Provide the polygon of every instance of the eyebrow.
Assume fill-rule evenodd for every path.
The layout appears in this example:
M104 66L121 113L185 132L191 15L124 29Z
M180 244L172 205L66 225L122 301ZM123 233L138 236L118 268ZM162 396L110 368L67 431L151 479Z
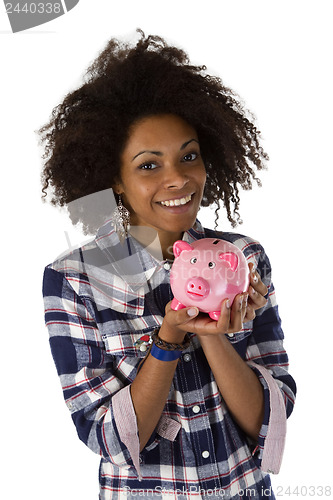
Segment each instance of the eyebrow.
M159 151L147 150L143 150L134 156L131 161L133 161L139 156L145 153L153 154L157 156L163 156L163 153ZM189 144L192 142L196 142L199 146L199 142L195 139L194 138L187 141L180 147L180 151L184 150L187 146Z

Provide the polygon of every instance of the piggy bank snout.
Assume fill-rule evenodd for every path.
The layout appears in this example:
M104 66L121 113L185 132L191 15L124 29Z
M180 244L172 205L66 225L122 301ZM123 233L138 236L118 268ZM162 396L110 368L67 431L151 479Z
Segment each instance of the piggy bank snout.
M186 292L192 299L196 300L200 300L205 298L209 294L210 288L208 281L201 277L196 277L188 280L185 287L186 291Z

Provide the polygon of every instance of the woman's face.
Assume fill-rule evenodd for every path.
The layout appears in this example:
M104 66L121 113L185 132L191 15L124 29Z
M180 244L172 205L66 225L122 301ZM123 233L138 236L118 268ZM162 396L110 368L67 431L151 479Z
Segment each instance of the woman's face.
M194 224L203 194L206 178L206 170L201 156L197 133L189 124L179 117L171 114L149 116L135 123L131 128L129 138L121 156L120 182L114 186L115 192L122 195L123 204L128 208L131 214L131 224L138 226L149 226L155 228L161 237L163 232L175 233L179 236Z

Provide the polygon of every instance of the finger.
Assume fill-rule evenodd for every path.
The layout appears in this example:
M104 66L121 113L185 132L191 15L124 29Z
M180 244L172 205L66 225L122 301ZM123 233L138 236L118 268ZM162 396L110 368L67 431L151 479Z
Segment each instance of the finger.
M262 281L259 274L256 270L254 265L251 263L249 264L250 272L250 285L260 294L264 296L268 294L268 290L266 286Z
M231 319L229 328L229 332L236 332L242 330L243 321L244 313L244 298L243 294L240 294L235 297L231 310Z
M244 320L246 315L248 303L248 293L244 293L243 295L242 312L242 323L244 323Z
M231 309L231 304L229 299L225 299L222 303L221 308L221 313L216 325L217 331L219 333L227 333L229 328L230 323Z
M249 296L249 305L250 305L256 309L263 307L267 302L267 299L260 293L251 285L248 290Z
M252 307L249 303L247 304L246 313L243 322L244 323L254 320L256 316L255 309L256 308Z

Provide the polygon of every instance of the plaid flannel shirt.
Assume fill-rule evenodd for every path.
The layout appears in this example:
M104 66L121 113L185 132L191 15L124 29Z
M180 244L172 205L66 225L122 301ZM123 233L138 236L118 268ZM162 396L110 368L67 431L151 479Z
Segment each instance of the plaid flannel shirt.
M140 341L162 323L166 304L172 297L169 283L170 263L156 260L147 249L129 236L122 246L110 223L105 224L90 243L59 258L45 268L43 287L46 324L49 330L51 350L60 379L65 399L80 439L94 452L101 455L100 476L100 500L137 496L149 496L163 499L250 498L274 498L268 473L278 473L281 464L286 428L286 420L293 408L296 389L294 381L288 372L288 358L283 345L283 334L272 282L270 263L261 245L252 239L235 233L223 233L205 229L197 222L193 228L184 233L183 239L190 243L202 237L222 238L238 246L249 262L253 262L269 291L267 304L256 312L256 319L243 325L242 331L227 336L235 349L256 373L264 389L265 411L258 443L253 443L233 420L218 388L197 337L191 333L191 345L182 353L160 421L144 449L140 454L136 419L129 388L146 353L146 344Z

